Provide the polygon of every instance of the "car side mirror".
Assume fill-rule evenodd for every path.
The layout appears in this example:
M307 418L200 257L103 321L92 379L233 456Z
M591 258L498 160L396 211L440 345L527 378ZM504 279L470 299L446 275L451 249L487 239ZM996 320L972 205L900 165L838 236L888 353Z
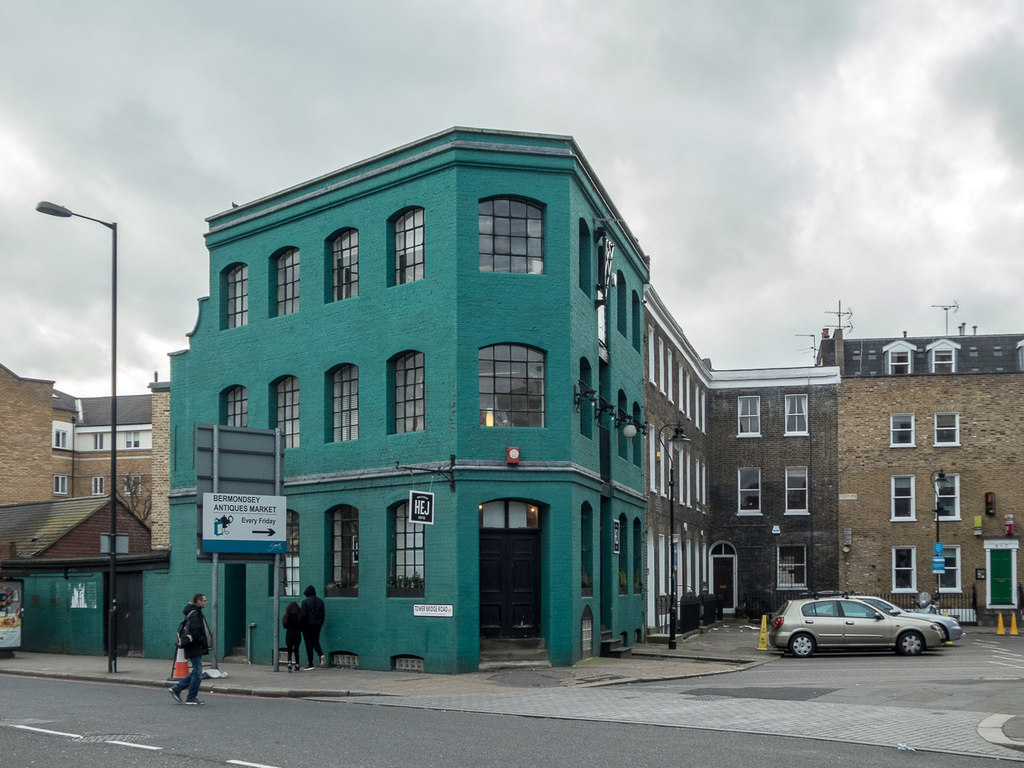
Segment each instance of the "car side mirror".
M880 613L875 612L875 621L879 621L884 619L884 616Z

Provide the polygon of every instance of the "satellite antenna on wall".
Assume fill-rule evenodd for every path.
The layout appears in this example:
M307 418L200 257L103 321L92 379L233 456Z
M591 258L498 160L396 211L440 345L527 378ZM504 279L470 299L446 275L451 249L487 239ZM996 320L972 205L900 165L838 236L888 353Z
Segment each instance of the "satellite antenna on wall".
M959 309L959 303L957 299L952 304L942 305L930 305L934 308L939 308L944 310L945 314L945 335L949 335L948 324L949 309L953 309L954 315Z

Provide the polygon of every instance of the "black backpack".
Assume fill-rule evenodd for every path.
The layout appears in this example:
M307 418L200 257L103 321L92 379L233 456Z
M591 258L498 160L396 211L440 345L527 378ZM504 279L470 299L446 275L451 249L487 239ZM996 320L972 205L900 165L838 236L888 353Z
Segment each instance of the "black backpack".
M187 624L189 617L195 612L192 611L181 621L177 628L176 645L177 648L184 648L192 642L192 636L188 631Z

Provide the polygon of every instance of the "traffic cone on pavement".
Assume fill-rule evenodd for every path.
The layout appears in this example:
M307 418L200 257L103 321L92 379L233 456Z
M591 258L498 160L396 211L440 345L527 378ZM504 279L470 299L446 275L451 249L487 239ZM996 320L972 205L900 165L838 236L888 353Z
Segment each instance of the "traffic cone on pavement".
M757 650L762 651L767 651L767 617L763 613L758 641Z
M1016 619L1016 612L1011 614L1011 626L1010 635L1014 636L1018 636L1018 631Z
M174 666L172 675L168 680L179 681L185 679L189 674L189 665L182 648L177 648Z
M996 635L1005 635L1006 633L1004 627L1002 613L998 614L997 630Z

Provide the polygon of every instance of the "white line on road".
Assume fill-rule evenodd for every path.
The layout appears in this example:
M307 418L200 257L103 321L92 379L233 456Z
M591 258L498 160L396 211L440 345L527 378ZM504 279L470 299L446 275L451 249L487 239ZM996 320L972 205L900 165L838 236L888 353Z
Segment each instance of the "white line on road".
M78 734L63 732L41 728L24 725L19 725L15 724L12 727L30 731L79 739L84 737Z
M162 747L134 743L116 740L107 740L105 743L147 750L158 751L162 750Z
M262 764L232 759L232 760L225 761L229 764L236 765L245 766L249 768L278 768L277 766L273 766L265 764Z

